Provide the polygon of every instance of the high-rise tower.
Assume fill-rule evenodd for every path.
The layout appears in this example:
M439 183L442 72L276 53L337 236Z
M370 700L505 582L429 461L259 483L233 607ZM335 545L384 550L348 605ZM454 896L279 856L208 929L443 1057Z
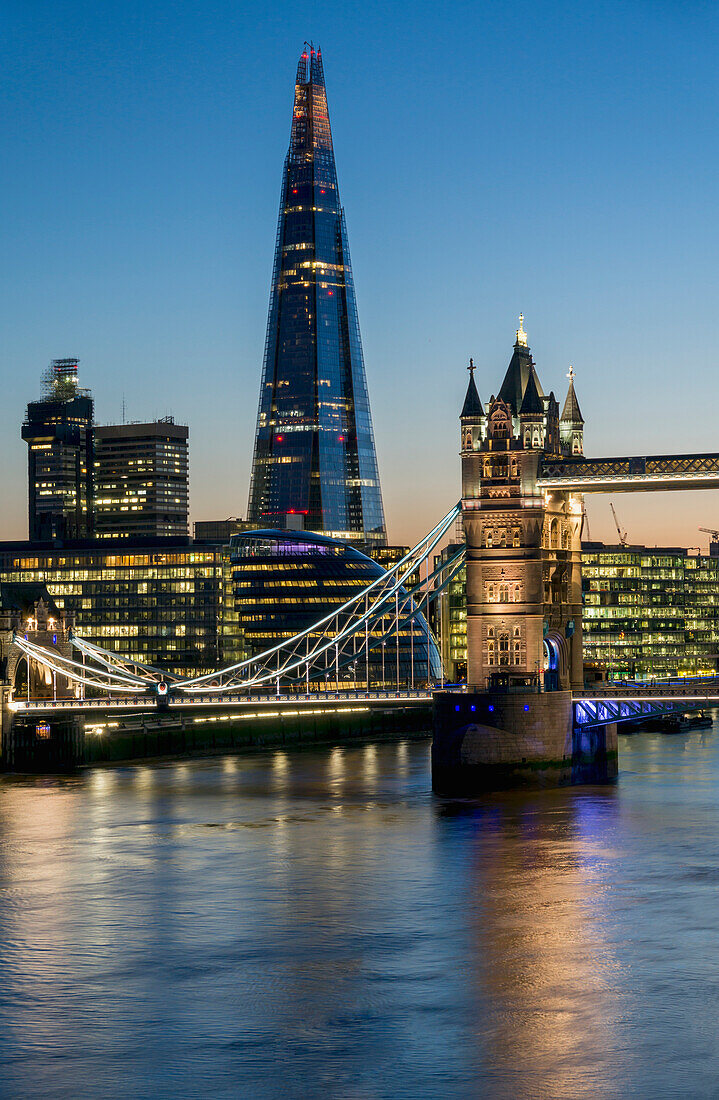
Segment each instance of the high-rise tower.
M320 49L309 47L302 53L297 71L290 145L285 161L248 511L250 521L273 527L300 526L337 537L381 545L387 540L344 215L340 202Z
M28 404L26 419L22 427L22 437L28 444L29 536L32 541L87 538L93 533L93 401L89 392L78 387L78 359L54 359L43 379L43 399Z
M174 419L169 416L154 422L99 426L95 427L95 533L98 538L114 538L188 536L188 426L173 423Z

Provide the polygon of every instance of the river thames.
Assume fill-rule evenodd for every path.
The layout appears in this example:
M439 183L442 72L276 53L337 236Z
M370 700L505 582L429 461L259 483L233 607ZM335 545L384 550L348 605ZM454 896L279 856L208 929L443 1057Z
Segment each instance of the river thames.
M479 804L443 803L430 794L429 741L386 743L86 771L76 778L0 779L0 1095L10 1097L239 1097L254 1100L445 1098L709 1097L719 1095L719 736L714 729L689 734L620 736L620 780L614 787L489 796Z

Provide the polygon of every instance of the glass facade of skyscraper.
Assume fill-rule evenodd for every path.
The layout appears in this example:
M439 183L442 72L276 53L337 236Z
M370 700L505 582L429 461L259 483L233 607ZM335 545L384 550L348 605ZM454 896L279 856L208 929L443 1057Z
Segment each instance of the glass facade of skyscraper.
M232 536L230 558L235 610L247 655L255 655L309 627L339 607L383 574L383 568L354 547L324 536L292 531L258 530ZM374 622L368 633L370 683L419 687L440 677L439 652L422 615L417 615L413 624L400 614L398 632L394 628L395 620L390 607L385 618ZM345 655L340 666L340 687L355 679L361 682L366 676L364 655L365 635L363 631L356 638L356 661ZM326 669L316 674L319 685L336 686L334 661L331 648L326 657ZM317 636L333 636L337 628L325 623Z
M249 521L273 527L300 522L305 529L340 538L383 544L386 533L344 213L340 203L320 50L304 51L298 65L290 146L285 162L248 511Z

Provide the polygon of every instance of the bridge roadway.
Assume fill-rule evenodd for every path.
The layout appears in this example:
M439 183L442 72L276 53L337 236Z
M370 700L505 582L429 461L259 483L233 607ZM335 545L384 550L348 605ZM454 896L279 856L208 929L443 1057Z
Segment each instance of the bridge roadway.
M284 712L291 707L303 710L320 705L324 707L334 706L338 703L350 703L379 706L431 703L433 695L425 690L381 691L352 691L304 693L256 694L231 694L220 697L209 695L170 697L160 709L155 697L139 695L89 699L15 699L8 703L9 709L18 714L84 713L90 715L98 715L106 713L149 711L161 713L219 709L260 707L260 714L267 707L279 708Z
M587 727L675 713L684 709L711 704L719 704L719 676L648 684L629 682L611 682L588 689L573 691L573 697L575 726Z
M171 697L160 709L153 695L86 699L15 699L7 705L16 714L82 713L90 717L121 713L130 714L140 712L168 713L239 710L240 714L249 717L252 708L258 717L273 708L284 714L301 713L310 710L337 708L337 704L361 704L363 708L431 704L433 694L425 690L388 691L359 689L355 691L266 694L232 694L220 697L209 695ZM719 676L715 677L648 684L632 682L612 682L574 691L573 697L575 727L587 727L673 713L689 708L719 703Z

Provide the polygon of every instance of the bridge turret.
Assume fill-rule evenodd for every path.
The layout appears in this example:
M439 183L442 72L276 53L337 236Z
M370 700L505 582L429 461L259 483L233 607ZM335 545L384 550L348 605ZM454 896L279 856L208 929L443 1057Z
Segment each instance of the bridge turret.
M470 358L468 368L470 376L464 403L460 416L461 426L461 444L462 452L477 450L486 434L486 418L474 379L475 366L472 358Z
M524 450L539 450L544 448L545 426L545 412L544 403L539 393L538 380L533 366L528 379L519 413L520 429L520 436Z
M535 380L540 398L545 397L537 376L523 323L523 314L519 315L519 327L516 332L516 337L512 356L499 391L498 397L510 406L515 420L515 429L519 431L519 414L530 375L534 370Z
M571 365L568 372L569 386L560 421L560 435L563 452L572 455L583 455L583 428L584 422L575 392L574 381L575 374Z

